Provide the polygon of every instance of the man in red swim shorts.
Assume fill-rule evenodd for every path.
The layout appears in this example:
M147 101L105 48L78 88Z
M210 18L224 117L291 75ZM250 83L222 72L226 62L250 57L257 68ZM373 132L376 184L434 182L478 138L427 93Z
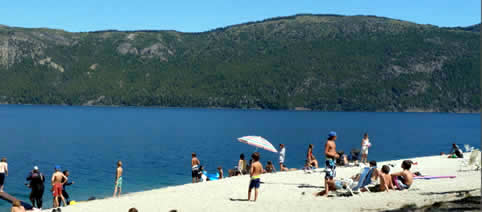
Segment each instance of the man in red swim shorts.
M52 181L53 200L53 208L55 208L59 207L59 202L58 198L60 197L64 204L65 205L67 205L65 201L65 199L62 194L63 184L62 182L67 182L67 178L61 171L61 167L57 165L55 168L55 171L53 175L52 176L51 183Z

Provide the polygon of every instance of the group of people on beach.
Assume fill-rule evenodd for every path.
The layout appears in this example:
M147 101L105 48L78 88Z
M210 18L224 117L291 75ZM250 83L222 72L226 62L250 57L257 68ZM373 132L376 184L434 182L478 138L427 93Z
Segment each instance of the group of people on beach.
M72 185L75 182L70 182L68 178L70 174L68 170L61 171L61 167L57 164L54 169L54 173L52 174L51 183L52 187L51 189L53 196L53 207L55 208L60 207L62 202L65 207L70 202L69 195L66 190L66 186ZM27 182L25 185L31 190L29 197L33 207L39 208L43 208L43 196L45 188L44 186L45 178L44 174L40 172L38 166L34 166L32 172L31 170L26 178ZM0 192L4 192L3 188L5 180L5 176L8 176L8 164L6 158L2 158L0 165ZM13 205L12 210L21 211L24 206L18 205L17 201L13 201Z
M62 206L66 206L71 204L70 197L65 187L74 184L74 182L69 180L70 173L67 169L62 171L61 166L56 165L51 178L51 190L53 197L53 205L54 210ZM44 174L40 171L38 166L34 166L32 172L31 170L26 178L27 181L26 186L31 189L29 197L33 207L41 209L43 206L43 196L45 188L44 184L45 180ZM122 189L122 175L123 171L122 166L122 162L118 160L117 165L115 182L114 195L112 196L120 196ZM5 157L0 160L0 193L4 191L4 187L5 177L8 176L8 165L7 160ZM12 200L12 211L26 211L19 200Z
M367 132L362 138L361 147L361 163L369 166L369 177L375 183L379 178L380 184L373 187L374 191L388 191L392 189L409 189L413 182L413 175L410 171L413 162L408 160L404 161L401 166L402 171L390 174L390 166L384 165L379 171L376 165L376 161L373 160L368 163L368 150L371 146ZM265 173L275 172L276 168L271 161L267 161L265 168L260 162L260 153L256 152L251 155L251 160L247 164L243 153L241 155L236 168L229 171L229 177L233 176L249 174L250 178L248 193L248 200L251 200L251 190L255 189L254 202L258 197L258 191L260 184L260 174ZM328 135L325 145L324 151L325 159L325 165L324 190L320 192L315 193L316 196L327 196L328 192L342 188L346 188L347 184L336 179L336 168L339 163L341 155L336 151L336 145L337 133L332 131ZM193 183L204 181L202 178L203 174L203 168L195 153L192 153L192 173ZM307 152L305 168L318 168L319 164L313 153L314 144L309 144ZM284 144L280 144L279 159L279 170L283 171L296 170L294 169L289 169L285 166L286 150ZM351 177L352 181L359 181L362 176L361 173ZM222 172L222 168L218 167L218 172ZM218 175L222 178L222 174Z
M375 182L379 178L381 183L374 187L375 191L388 191L391 189L409 189L413 182L413 174L409 171L413 162L409 160L403 161L401 167L403 171L395 173L389 174L391 168L387 165L384 165L381 170L377 170L376 161L372 160L370 163L368 178ZM346 188L347 184L336 180L336 159L340 158L340 156L336 150L336 145L337 133L332 131L328 134L328 138L325 144L325 177L324 190L314 194L318 196L326 196L330 190L336 190L339 188ZM365 134L362 143L362 163L366 163L367 159L368 149L370 145L367 134ZM359 181L362 176L360 173L352 177L352 181Z
M229 169L229 177L249 174L251 178L250 180L248 192L248 200L250 200L251 191L254 187L255 191L255 195L254 200L256 201L258 193L260 174L276 172L276 169L272 161L268 161L265 167L259 162L260 156L260 152L256 152L251 155L251 160L247 164L244 154L240 154L238 164L234 169ZM335 183L334 179L336 175L336 169L337 159L339 160L340 156L336 151L336 132L330 132L325 145L325 191L319 193L319 195L324 195L328 193L329 189L335 189ZM195 183L210 180L205 176L203 167L195 152L192 155L191 163L192 173L192 182ZM320 167L317 160L313 153L314 144L309 144L307 154L305 168L313 169ZM367 133L365 133L361 143L361 151L362 155L361 159L361 163L366 164L368 163L367 154L368 156L368 149L371 145ZM286 171L297 170L294 168L290 169L286 167L285 163L286 153L286 149L284 144L279 144L279 171ZM384 167L382 172L375 172L374 176L381 176L385 179L389 179L385 176L389 171L389 167ZM223 174L222 167L218 167L218 179L223 179ZM403 183L411 184L410 180L407 181L403 180ZM392 184L387 184L387 188L393 188ZM399 176L398 172L397 174L393 174L393 176ZM385 186L381 189L384 190Z

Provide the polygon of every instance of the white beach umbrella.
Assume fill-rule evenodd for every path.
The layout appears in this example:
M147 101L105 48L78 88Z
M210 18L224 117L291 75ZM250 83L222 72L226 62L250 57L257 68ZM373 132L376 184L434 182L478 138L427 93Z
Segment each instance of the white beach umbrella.
M254 146L258 148L262 148L262 149L276 153L278 152L276 149L270 142L263 138L259 136L245 136L237 139L241 142Z

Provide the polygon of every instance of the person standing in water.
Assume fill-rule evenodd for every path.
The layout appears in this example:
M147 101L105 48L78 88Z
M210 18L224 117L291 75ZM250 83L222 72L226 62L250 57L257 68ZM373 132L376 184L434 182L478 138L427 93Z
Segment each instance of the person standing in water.
M336 151L336 145L335 143L337 136L336 132L331 131L328 136L325 146L325 189L321 192L315 194L318 196L323 196L328 195L329 190L336 190L334 178L336 177L336 159L340 157Z
M191 165L192 169L192 183L196 183L200 181L200 176L201 178L200 171L200 162L196 155L197 154L193 152L192 155Z
M113 197L115 197L117 192L117 194L119 198L122 190L122 176L123 172L122 163L120 160L117 163L116 176L115 183L115 187Z
M7 160L4 156L0 161L0 192L3 192L4 184L6 175L7 177L8 175L8 165Z
M285 159L285 148L284 144L281 144L279 145L280 149L279 158L280 170L284 169L283 168L284 163Z
M73 184L75 182L69 182L69 180L70 172L68 170L64 170L63 173L66 177L62 182L63 183L63 187L62 194L66 200L67 205L71 204L70 203L70 197L66 190L66 186L69 186ZM59 202L59 206L61 204L60 200Z
M27 178L28 179L26 180L31 182L27 185L31 188L31 192L29 198L32 203L32 207L42 208L43 201L42 200L44 192L44 185L45 179L44 175L40 172L37 166L34 166L34 168Z
M51 180L53 193L53 207L56 208L60 206L59 203L59 196L65 206L66 204L65 199L63 195L62 196L63 185L62 181L66 178L64 174L61 171L60 172L61 168L58 164L55 168L55 171L53 175Z
M362 163L366 165L368 162L367 157L368 153L368 149L371 145L370 141L369 140L368 135L369 134L365 133L361 143L361 154L362 152L361 163Z

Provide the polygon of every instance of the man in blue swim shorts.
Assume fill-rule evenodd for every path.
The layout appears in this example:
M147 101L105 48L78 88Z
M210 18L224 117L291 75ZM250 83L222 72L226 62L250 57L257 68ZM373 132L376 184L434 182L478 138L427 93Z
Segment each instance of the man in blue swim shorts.
M336 132L331 131L328 135L328 138L325 145L325 190L321 192L315 194L315 195L320 196L328 195L328 191L330 190L334 190L336 189L335 185L335 181L334 179L336 176L336 159L339 158L339 154L337 154L336 150L336 146L335 142L337 137Z

